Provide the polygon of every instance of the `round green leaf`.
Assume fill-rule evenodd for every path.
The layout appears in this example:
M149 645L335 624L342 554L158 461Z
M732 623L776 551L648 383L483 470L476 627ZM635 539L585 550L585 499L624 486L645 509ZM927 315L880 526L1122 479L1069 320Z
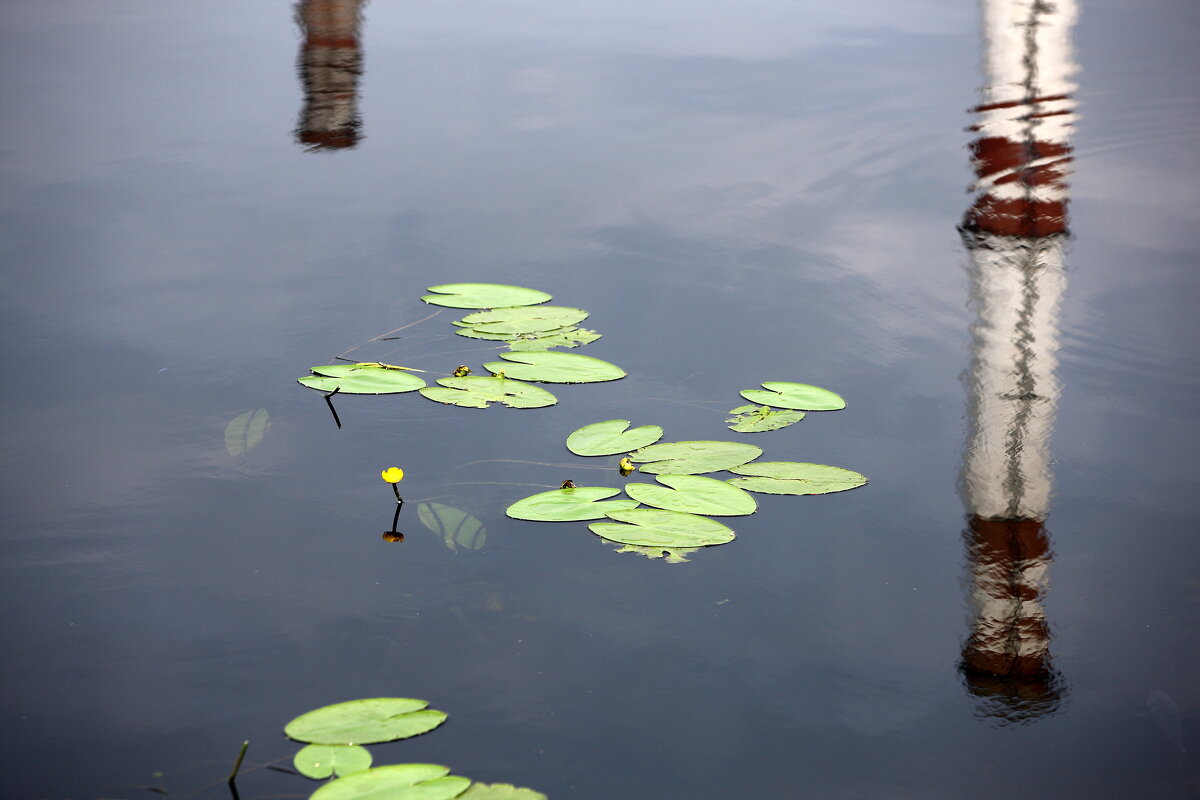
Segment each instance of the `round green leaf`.
M572 348L593 342L601 338L601 334L591 330L573 326L557 330L523 336L509 340L509 350L514 351L540 351L555 347L568 347Z
M325 392L331 392L336 389L345 394L384 394L410 392L426 386L425 381L407 371L376 366L367 366L351 364L317 366L310 369L315 375L298 379L298 382L307 387Z
M571 489L559 489L536 494L513 503L505 510L508 516L516 519L536 521L577 521L603 518L611 511L634 508L639 504L634 500L616 500L605 502L597 502L620 493L620 489L601 487L579 487Z
M485 408L493 401L513 408L537 408L555 404L557 400L553 394L537 386L508 378L477 376L438 379L439 386L419 389L422 395L434 401L465 407Z
M803 419L805 415L803 411L781 410L773 410L767 406L743 405L729 411L737 416L726 419L729 429L738 432L762 432L779 429L790 425Z
M752 514L757 508L756 500L748 493L721 480L691 475L659 475L656 480L663 485L636 483L626 484L625 491L632 498L641 503L663 509L694 514L705 514L717 516L738 516Z
M716 441L686 441L655 444L642 448L631 454L630 458L636 462L650 462L639 468L644 472L654 474L669 474L674 475L695 474L728 469L746 464L762 454L761 448L746 443Z
M492 784L486 784L474 782L465 793L459 796L459 800L548 800L546 795L528 788L518 788L511 784L500 783Z
M744 390L740 392L741 396L754 403L788 409L815 411L824 410L836 410L844 408L846 404L843 398L831 391L818 387L804 384L789 382L774 381L761 383L765 390Z
M437 293L421 297L424 302L440 306L455 308L488 309L507 307L528 306L543 303L552 299L551 295L537 290L507 285L480 283L456 283L428 287L428 291Z
M663 429L655 425L648 425L628 430L630 420L609 420L584 426L571 433L566 440L566 446L573 453L583 456L601 456L633 451L658 441L663 436Z
M470 550L482 549L486 540L486 530L479 520L467 512L451 506L432 502L422 502L417 505L418 517L422 524L431 531L442 537L448 548L455 552L460 546Z
M729 484L756 492L774 494L805 495L830 493L848 490L864 485L867 481L866 476L846 469L824 465L808 463L780 461L776 462L758 462L729 470L737 474L749 477L730 479Z
M311 795L310 800L450 800L462 794L470 784L469 778L448 775L449 769L443 766L426 764L398 764L378 767L355 773L323 785Z
M373 698L349 701L323 707L299 716L286 725L285 734L294 740L316 744L370 744L408 738L434 729L446 719L446 714L440 711L426 709L427 701L408 698Z
M575 308L555 306L527 306L523 307L501 308L469 314L455 324L474 329L482 333L505 334L520 334L554 330L575 325L587 317L589 312Z
M548 351L544 352L510 352L501 354L502 362L484 363L484 368L494 373L503 372L506 377L522 380L558 383L583 383L608 381L623 378L627 374L619 367L603 360L578 354Z
M326 779L335 774L340 777L355 773L369 768L372 762L372 757L369 751L357 745L321 745L311 744L301 749L294 757L293 764L296 770L305 776L317 780Z
M654 509L632 509L609 512L608 516L619 522L600 522L589 524L589 530L608 540L630 545L675 548L695 547L727 543L734 539L734 532L722 523L697 515L673 511Z
M269 414L264 407L242 413L233 419L227 426L225 432L225 441L228 453L232 456L238 456L248 452L260 443L270 426Z

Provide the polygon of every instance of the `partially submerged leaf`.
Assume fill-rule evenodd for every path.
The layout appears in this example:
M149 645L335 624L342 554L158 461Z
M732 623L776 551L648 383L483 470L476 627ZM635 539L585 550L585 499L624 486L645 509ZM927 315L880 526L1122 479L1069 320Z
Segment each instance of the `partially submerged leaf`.
M373 364L343 364L312 367L313 376L298 379L298 382L307 387L325 392L331 392L335 389L344 394L384 394L410 392L426 386L425 381L407 371Z
M848 490L867 484L866 476L850 470L831 466L808 463L779 461L775 462L760 462L729 470L745 477L730 479L727 483L752 491L761 493L799 495L824 494Z
M519 334L553 330L575 325L587 317L589 312L576 308L556 306L526 306L522 307L501 308L469 314L454 324L472 328L482 333L505 334Z
M573 326L565 328L533 335L525 335L509 341L509 350L514 351L538 351L556 347L568 347L572 348L593 342L601 338L601 334L593 330Z
M532 289L507 285L483 283L455 283L428 287L428 291L437 293L421 297L424 302L440 306L455 308L490 309L506 307L527 306L543 303L553 298L550 294Z
M471 550L482 549L486 540L486 530L479 520L467 512L451 506L433 502L422 502L417 505L418 517L422 524L431 531L442 537L448 548L457 553L458 546Z
M610 513L618 510L635 508L639 503L635 500L618 500L599 502L620 493L620 489L601 487L578 487L547 491L527 497L512 504L505 510L508 516L516 519L536 521L572 521L601 519Z
M548 351L544 352L515 352L501 353L502 362L484 363L484 368L494 373L503 373L507 377L522 380L558 383L584 383L610 381L624 377L626 373L619 367L603 360L579 354Z
M303 714L289 722L285 728L285 735L297 741L318 744L370 744L408 738L434 729L446 719L446 714L440 711L427 709L427 701L409 698L371 698L344 702L323 707Z
M743 405L729 411L737 416L726 419L729 429L738 432L761 432L779 429L790 425L803 419L805 415L803 411L781 410L773 410L767 406Z
M697 551L700 547L678 548L672 548L629 545L623 545L613 552L620 553L633 553L641 555L649 559L663 558L666 563L684 563L688 561L687 556ZM602 540L612 544L620 544L607 540Z
M641 471L653 474L669 474L673 475L694 474L730 469L748 463L762 454L761 448L746 443L716 441L685 441L654 444L642 448L630 455L634 462L649 462L640 467Z
M311 795L310 800L450 800L462 794L472 782L466 777L448 775L449 769L443 766L426 764L400 764L377 767L340 778L323 785Z
M835 393L819 387L798 383L778 381L761 383L765 390L744 390L740 392L742 397L754 403L788 409L813 411L842 409L846 405L844 399Z
M225 443L229 454L234 457L247 453L259 444L264 437L270 425L269 414L264 407L242 413L233 419L227 426L225 430Z
M596 522L588 526L592 532L608 540L631 545L669 548L694 547L727 543L735 538L732 530L721 523L702 516L673 511L641 508L609 512L607 516L619 522Z
M310 744L300 750L293 759L293 765L300 774L315 780L321 780L336 775L341 777L368 769L373 761L369 751L359 745L322 745Z
M633 451L658 441L663 436L663 429L656 425L647 425L629 429L630 420L609 420L584 426L571 433L566 440L566 446L573 453L583 456L601 456Z
M422 395L438 402L472 408L485 408L493 401L513 408L537 408L555 404L557 400L553 394L539 387L517 380L499 377L468 376L444 378L437 381L439 386L419 389Z
M474 782L465 793L459 796L459 800L548 800L547 795L528 788L520 788L510 784L503 783L487 784Z
M704 514L718 516L739 516L751 514L758 508L756 502L750 494L721 480L691 475L659 475L656 480L662 485L635 483L626 484L625 491L632 498L641 503L663 509L694 514Z

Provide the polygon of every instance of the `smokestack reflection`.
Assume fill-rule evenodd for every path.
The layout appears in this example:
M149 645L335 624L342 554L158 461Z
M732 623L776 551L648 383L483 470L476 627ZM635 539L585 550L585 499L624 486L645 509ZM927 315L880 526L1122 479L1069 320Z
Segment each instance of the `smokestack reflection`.
M966 540L973 616L960 663L969 690L983 701L983 713L1005 722L1025 722L1053 713L1061 703L1062 681L1051 663L1050 633L1042 605L1052 554L1046 526L1052 489L1049 446L1060 387L1055 373L1060 299L1066 286L1064 265L1073 109L1071 30L1078 12L1074 0L983 0L986 81L971 148L977 177L975 200L960 229L971 259L971 297L978 316L973 328L973 355L968 377L970 433L962 470L962 491L967 510Z
M297 68L305 91L305 100L295 138L311 152L354 148L360 137L361 122L358 112L358 84L362 69L362 55L359 42L364 0L301 0L296 7L296 19L304 37Z

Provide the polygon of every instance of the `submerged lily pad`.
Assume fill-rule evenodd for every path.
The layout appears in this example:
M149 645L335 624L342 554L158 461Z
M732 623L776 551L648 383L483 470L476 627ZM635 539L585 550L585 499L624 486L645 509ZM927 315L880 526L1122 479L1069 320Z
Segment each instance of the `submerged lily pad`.
M247 453L253 449L261 442L270 426L269 414L264 407L242 413L233 419L227 426L225 430L225 440L227 451L231 456L238 456Z
M442 537L447 547L456 553L459 547L471 550L481 549L486 541L486 529L479 520L467 512L444 504L432 502L422 502L417 505L418 517L422 524L431 531Z
M556 306L522 306L524 307L501 308L469 314L454 324L474 329L482 333L503 334L520 334L554 330L575 325L587 317L589 312L575 308Z
M636 462L647 462L640 468L644 473L659 474L684 475L724 470L746 464L762 454L761 448L746 443L716 441L684 441L653 444L638 450L629 457Z
M757 503L750 494L724 481L693 475L659 475L656 480L663 485L635 483L626 484L625 491L634 500L657 508L693 514L705 514L717 516L739 516L751 514L757 509Z
M742 397L754 403L788 409L812 411L827 410L838 410L844 408L846 404L843 398L829 390L810 385L790 382L774 381L761 383L765 390L744 390L740 392Z
M760 462L729 470L745 477L730 479L728 483L754 492L774 494L807 495L832 493L856 488L868 482L866 476L850 470L831 466L809 463L781 461L777 462Z
M623 544L669 548L688 548L727 543L735 538L733 531L722 523L697 515L667 510L635 509L609 512L608 516L618 522L598 522L588 525L590 531L606 539Z
M737 416L727 419L729 429L738 432L762 432L779 429L790 425L803 419L805 415L803 411L781 410L774 410L767 406L743 405L729 411Z
M527 497L512 504L505 510L508 516L516 519L536 521L572 521L602 519L610 512L635 508L639 503L635 500L618 500L599 502L620 493L620 489L601 487L579 487L548 491Z
M630 424L630 420L609 420L584 426L571 433L566 440L566 446L573 453L583 456L601 456L633 451L658 441L663 436L663 429L656 425L649 425L627 430Z
M492 362L484 364L484 368L494 373L503 372L506 377L522 380L557 383L585 383L609 381L624 377L626 373L619 367L603 360L578 354L547 351L543 352L510 352L501 354L502 362Z
M311 795L310 800L451 800L464 792L472 782L468 778L450 775L447 767L429 764L397 764L378 767L355 773L323 785Z
M371 698L344 702L323 707L303 714L289 722L285 728L285 734L294 740L313 744L342 745L379 743L412 737L437 728L448 716L443 712L426 708L427 701L409 698Z
M522 381L498 377L468 376L444 378L437 381L439 386L419 389L422 395L434 401L466 407L485 408L493 401L513 408L537 408L555 404L558 398L544 389Z
M426 381L405 370L366 364L344 364L313 367L311 370L315 375L298 379L298 382L307 387L325 392L331 392L335 389L344 394L388 394L414 391L426 386Z
M700 547L676 548L642 546L630 545L623 545L613 552L620 553L634 553L650 559L663 558L666 563L686 563L688 560L687 556L697 551ZM614 544L620 543L602 540Z
M454 308L491 309L506 307L527 306L543 303L553 298L550 294L532 289L507 285L483 283L455 283L428 287L428 291L437 293L421 297L424 302L435 305Z
M573 326L563 329L541 333L534 335L525 335L515 339L509 340L509 350L514 351L538 351L556 347L568 347L572 348L593 342L601 338L601 334L593 330Z
M546 795L531 789L504 783L486 784L476 782L471 784L465 793L459 796L459 800L548 800Z
M368 769L373 761L369 751L359 745L318 745L312 744L301 749L293 758L293 765L300 774L315 780L321 780L336 775L341 777Z

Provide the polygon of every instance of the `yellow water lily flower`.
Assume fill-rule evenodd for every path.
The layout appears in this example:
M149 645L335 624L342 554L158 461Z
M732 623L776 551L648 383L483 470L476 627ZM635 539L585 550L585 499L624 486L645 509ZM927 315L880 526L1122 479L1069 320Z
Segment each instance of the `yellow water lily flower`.
M389 467L381 472L381 476L384 481L391 484L395 484L402 480L404 476L403 470L397 467Z

